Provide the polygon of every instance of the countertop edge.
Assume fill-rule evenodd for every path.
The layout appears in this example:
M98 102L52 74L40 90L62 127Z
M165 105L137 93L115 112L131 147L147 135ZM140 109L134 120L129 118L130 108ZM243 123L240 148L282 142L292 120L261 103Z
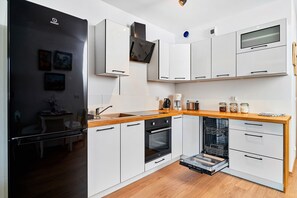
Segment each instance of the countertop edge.
M191 111L184 110L180 111L169 111L169 112L162 110L154 110L157 112L162 112L163 114L154 115L142 116L133 116L121 118L116 118L92 120L88 121L88 128L118 124L132 122L140 121L159 118L175 116L180 115L201 116L207 117L222 118L232 119L239 120L244 120L262 122L266 122L282 124L289 124L290 119L291 121L291 116L287 115L282 117L270 117L258 116L257 114L249 113L251 114L232 113L228 112L224 113L216 111L205 111L207 110Z

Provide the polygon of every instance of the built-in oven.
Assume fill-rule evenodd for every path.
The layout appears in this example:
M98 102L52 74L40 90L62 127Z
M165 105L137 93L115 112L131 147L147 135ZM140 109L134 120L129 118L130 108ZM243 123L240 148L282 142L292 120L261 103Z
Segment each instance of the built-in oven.
M229 152L228 154L229 146L228 142L229 138L229 119L222 119L203 117L203 132L202 136L203 142L202 141L203 147L201 153L193 156L184 158L180 160L180 164L189 168L190 169L197 171L201 173L205 173L209 175L212 175L225 168L229 165L228 160Z
M171 117L164 117L166 118L162 118L147 120L145 122L145 163L147 163L151 161L171 153Z

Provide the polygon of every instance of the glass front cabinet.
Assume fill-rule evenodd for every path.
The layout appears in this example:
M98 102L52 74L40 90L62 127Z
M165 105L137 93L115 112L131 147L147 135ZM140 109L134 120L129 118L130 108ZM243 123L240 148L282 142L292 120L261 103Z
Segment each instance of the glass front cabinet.
M286 45L286 19L283 19L261 25L260 25L240 31L237 32L237 53L242 53L251 51L255 51L270 48L277 47Z

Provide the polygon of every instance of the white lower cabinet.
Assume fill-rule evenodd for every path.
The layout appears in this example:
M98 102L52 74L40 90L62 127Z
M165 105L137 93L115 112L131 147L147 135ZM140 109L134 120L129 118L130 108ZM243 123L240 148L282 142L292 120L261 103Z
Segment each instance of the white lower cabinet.
M238 171L251 175L279 183L283 183L283 161L281 160L271 158L253 154L237 151L230 149L229 152L229 168Z
M120 125L118 124L116 125L112 125L104 126L100 127L90 128L88 132L88 195L89 197L109 188L120 183Z
M196 155L200 153L200 140L199 142L200 135L199 130L200 132L200 125L199 121L200 121L198 116L190 116L184 115L183 118L183 155L187 156L191 156Z
M145 153L144 148L144 132L145 134L144 125L144 121L137 121L139 122L135 122L125 123L121 124L121 182L123 182L144 172Z
M283 158L283 136L255 132L245 131L230 129L229 132L229 147L232 149L249 152L271 157L276 158L282 160Z
M172 158L180 157L182 155L183 145L183 122L182 115L178 115L180 116L173 116L172 119L172 145L171 143L172 151Z
M283 125L273 123L261 122L238 120L229 120L229 169L237 171L245 178L248 177L254 182L270 186L271 187L282 190L283 180L283 142Z
M164 156L149 162L145 164L145 171L148 171L165 163L171 160L172 159L171 154L166 155Z

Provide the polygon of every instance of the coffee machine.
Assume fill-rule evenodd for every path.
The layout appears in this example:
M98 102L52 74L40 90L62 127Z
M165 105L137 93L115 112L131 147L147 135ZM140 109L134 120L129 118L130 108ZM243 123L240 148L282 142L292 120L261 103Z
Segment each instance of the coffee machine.
M173 105L173 109L178 111L182 110L182 101L181 103L182 98L182 94L175 94L173 97L174 104Z

